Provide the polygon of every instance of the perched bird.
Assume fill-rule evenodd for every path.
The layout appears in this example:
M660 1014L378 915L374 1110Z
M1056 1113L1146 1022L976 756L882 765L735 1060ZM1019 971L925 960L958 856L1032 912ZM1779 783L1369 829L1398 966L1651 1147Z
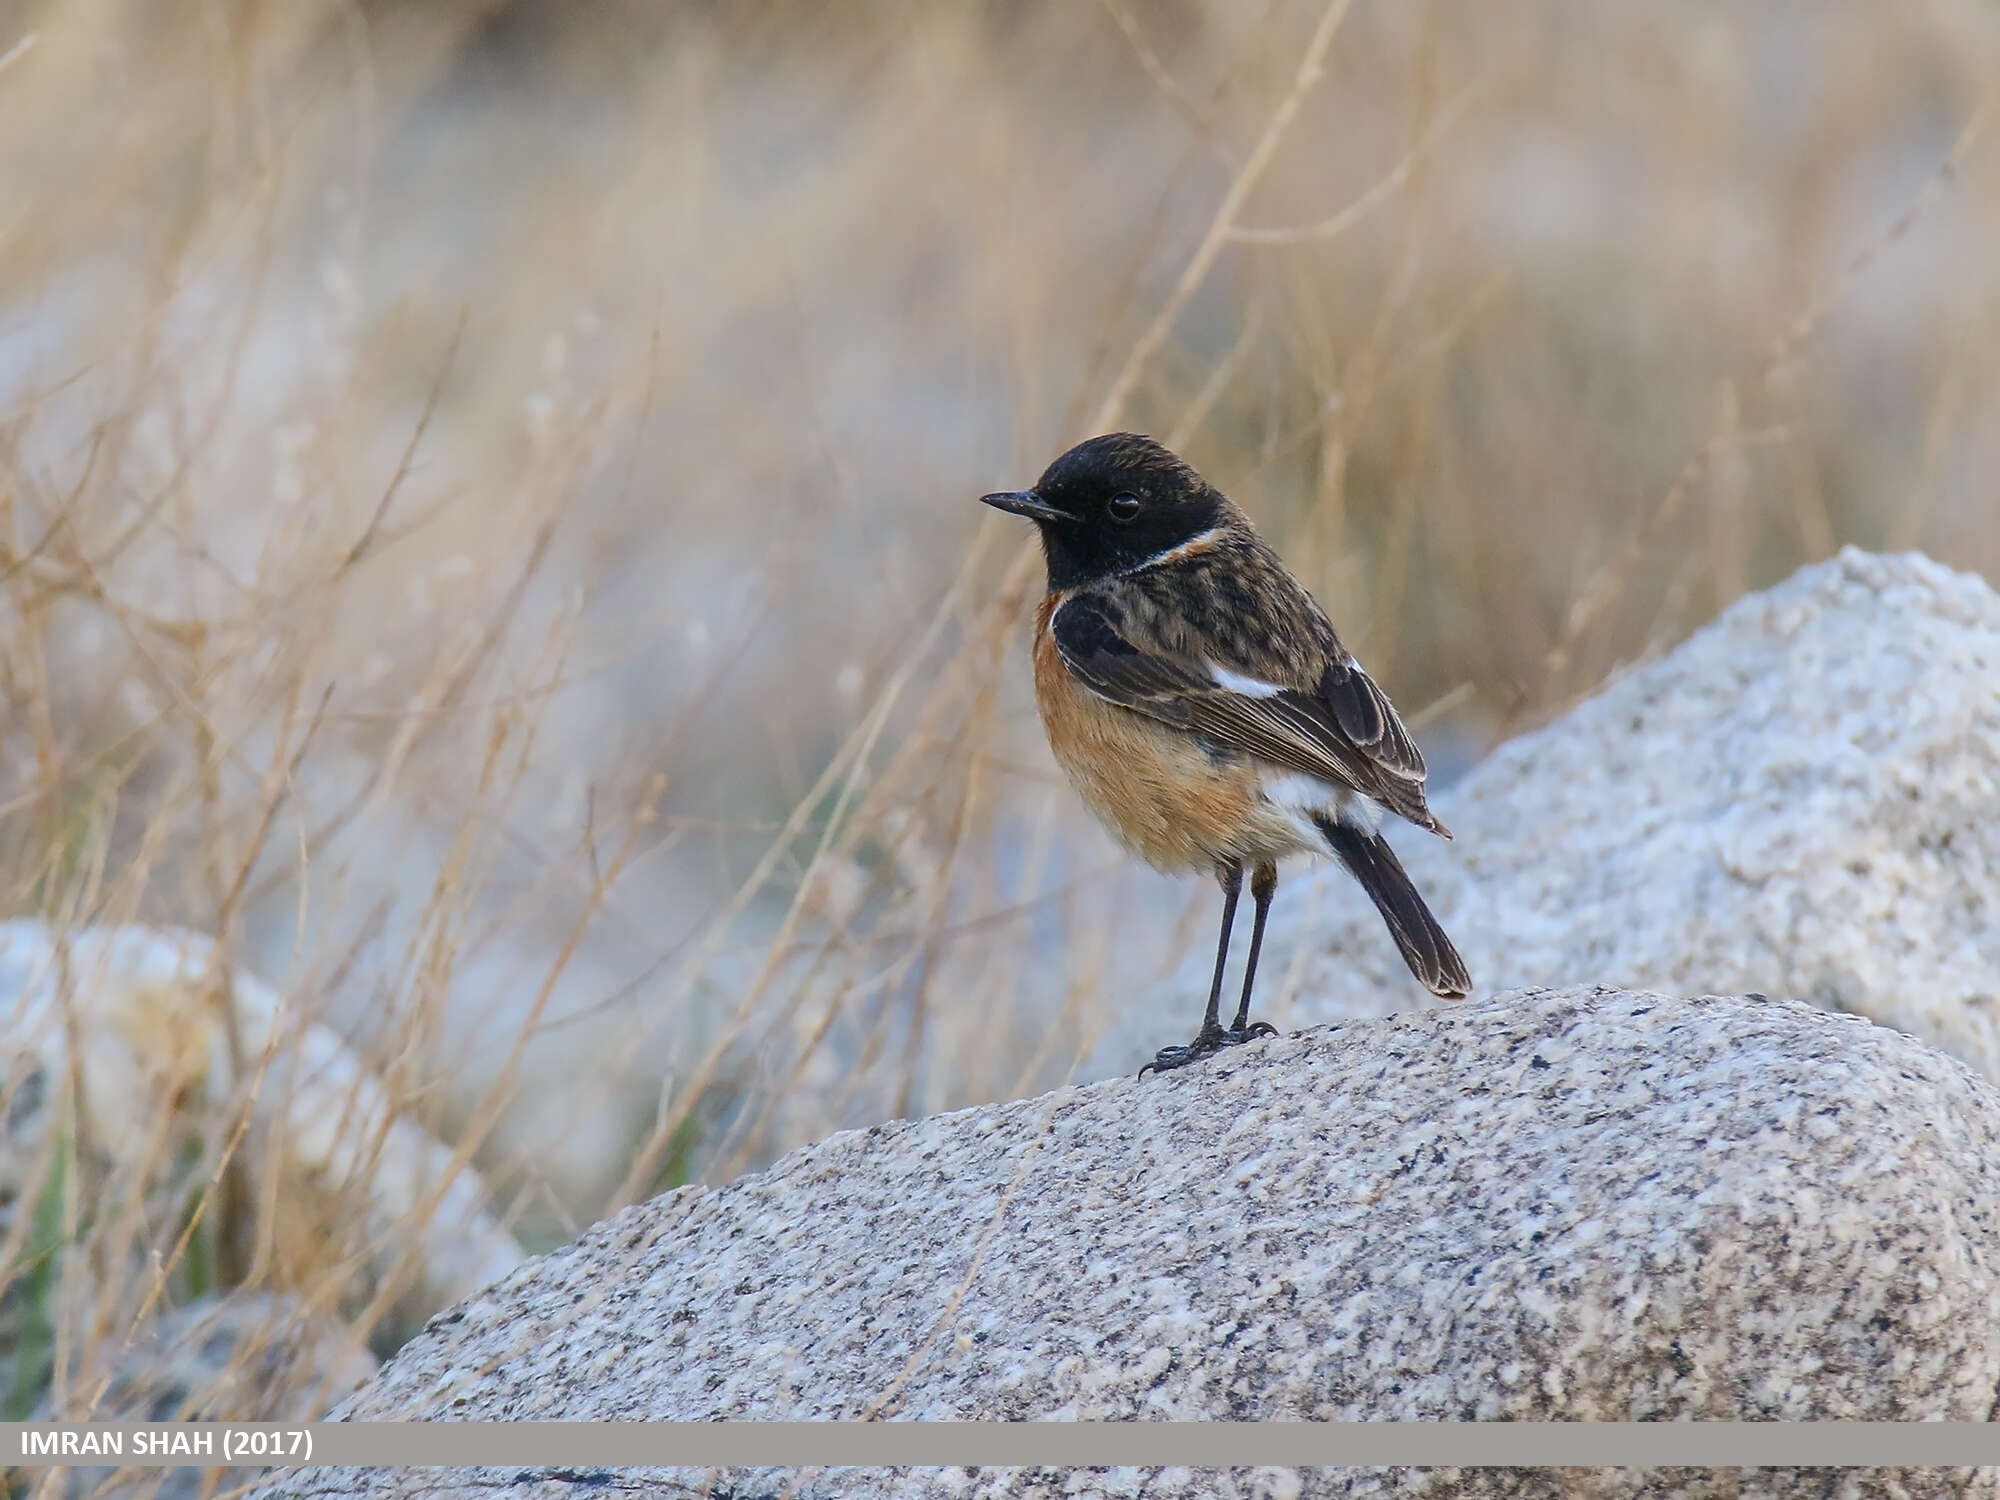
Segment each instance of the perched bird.
M1221 934L1202 1029L1190 1044L1162 1049L1147 1069L1166 1071L1275 1030L1248 1020L1257 963L1281 858L1304 851L1337 857L1370 896L1414 975L1440 997L1461 997L1471 989L1467 968L1376 826L1383 809L1448 839L1449 832L1427 807L1423 757L1385 694L1343 647L1326 615L1232 502L1177 456L1145 436L1116 432L1085 441L1056 458L1030 490L984 495L983 503L1035 521L1047 561L1048 591L1036 614L1033 651L1036 698L1053 753L1084 800L1123 845L1163 872L1214 871L1224 894ZM1233 922L1246 868L1256 909L1241 999L1230 1027L1219 1024L1218 1007Z

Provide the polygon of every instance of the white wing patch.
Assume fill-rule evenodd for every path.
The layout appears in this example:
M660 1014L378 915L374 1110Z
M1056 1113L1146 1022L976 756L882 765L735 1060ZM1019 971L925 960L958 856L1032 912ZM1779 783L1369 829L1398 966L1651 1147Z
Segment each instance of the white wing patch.
M1208 667L1212 680L1219 686L1240 696L1258 699L1274 697L1286 690L1282 687L1234 672L1210 661Z

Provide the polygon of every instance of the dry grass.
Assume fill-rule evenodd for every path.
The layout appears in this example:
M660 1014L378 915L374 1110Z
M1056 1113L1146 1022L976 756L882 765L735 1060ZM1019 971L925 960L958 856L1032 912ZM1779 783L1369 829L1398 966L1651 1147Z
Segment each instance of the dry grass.
M1062 1080L1115 1006L1184 1004L1154 992L1199 894L1128 870L1056 784L1028 707L1020 628L1038 566L1016 530L970 505L1088 431L1129 424L1168 436L1252 510L1409 710L1447 771L1764 583L1845 543L1922 549L2000 579L2000 158L1982 132L2000 62L2000 14L1987 4L1385 4L721 7L53 1L0 15L0 915L179 923L210 934L364 1049L403 1110L484 1170L523 1235L545 1243L664 1183L724 1178L833 1128L1019 1093ZM222 1238L280 1234L282 1183L226 1191L250 1106L241 1091L106 1157L172 1163L180 1219L124 1212L56 1130L14 1186L17 1228L67 1150L62 1212L10 1238L13 1289L125 1276L133 1246L170 1257L195 1204ZM401 1288L351 1284L351 1249L325 1259L233 1256L171 1282L169 1301L236 1284L309 1296L387 1344Z

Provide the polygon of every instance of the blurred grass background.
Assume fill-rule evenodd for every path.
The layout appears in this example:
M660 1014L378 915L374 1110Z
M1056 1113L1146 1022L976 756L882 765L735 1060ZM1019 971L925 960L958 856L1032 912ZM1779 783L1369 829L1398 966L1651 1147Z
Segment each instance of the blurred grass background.
M1752 590L1840 547L1913 548L2000 580L2000 164L1986 131L2000 60L2000 8L1988 0L1399 3L672 4L441 0L13 0L0 17L0 880L7 916L180 924L208 934L358 1046L412 1117L468 1150L529 1245L556 1243L618 1204L685 1180L721 1181L826 1131L1058 1084L1120 1006L1189 1014L1159 979L1212 922L1208 891L1131 869L1060 787L1034 722L1021 626L1040 571L1021 533L971 499L1028 482L1069 441L1117 425L1166 437L1252 512L1422 732L1439 780ZM10 1289L49 1279L51 1181L83 1196L71 1240L90 1240L88 1174L57 1131L11 1172ZM217 1184L237 1137L210 1119L177 1173ZM228 1209L254 1221L288 1211L276 1185Z

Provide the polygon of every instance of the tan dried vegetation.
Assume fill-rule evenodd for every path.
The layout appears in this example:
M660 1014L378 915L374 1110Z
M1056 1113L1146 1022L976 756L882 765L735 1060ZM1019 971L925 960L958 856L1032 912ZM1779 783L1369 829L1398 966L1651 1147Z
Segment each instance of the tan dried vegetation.
M7 911L62 932L131 921L189 927L277 986L291 1024L346 1036L400 1111L485 1175L496 1211L532 1246L673 1182L724 1179L833 1128L1033 1091L1068 1077L1113 1006L1187 1007L1160 989L1201 896L1128 869L1056 783L1028 706L1021 628L1040 570L1020 532L971 504L1090 431L1132 425L1168 438L1249 507L1430 740L1441 775L1752 589L1840 546L1913 547L2000 578L2000 160L1986 139L2000 25L1992 4L1345 3L732 6L286 0L31 0L0 11L0 878ZM116 1112L130 1139L88 1129L89 1034L51 1071L9 1063L5 1301L18 1411L54 1380L69 1410L103 1399L106 1367L161 1307L230 1292L285 1293L383 1347L426 1310L416 1272L363 1243L365 1182L288 1183L254 1106L278 1049L213 1064L211 1023L172 1010Z

